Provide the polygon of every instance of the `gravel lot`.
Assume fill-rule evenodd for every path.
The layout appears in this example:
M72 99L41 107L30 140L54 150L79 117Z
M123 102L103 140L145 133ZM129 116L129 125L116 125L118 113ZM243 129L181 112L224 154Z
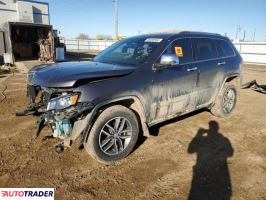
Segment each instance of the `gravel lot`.
M71 148L58 155L54 151L54 146L59 141L55 139L45 140L44 136L49 134L48 128L37 140L34 134L36 126L34 117L16 117L15 112L21 110L27 105L26 90L26 74L17 73L13 75L0 75L0 91L6 88L4 93L6 97L0 104L0 187L55 187L56 199L146 199L197 199L219 199L228 199L241 200L266 200L266 192L266 95L248 89L242 90L236 111L230 118L222 119L214 117L206 109L154 126L151 130L154 137L140 140L137 148L127 158L112 166L107 166L97 163L83 150L78 150L78 142ZM266 66L252 66L246 65L244 69L244 82L255 79L261 84L266 84ZM0 95L0 100L4 97Z

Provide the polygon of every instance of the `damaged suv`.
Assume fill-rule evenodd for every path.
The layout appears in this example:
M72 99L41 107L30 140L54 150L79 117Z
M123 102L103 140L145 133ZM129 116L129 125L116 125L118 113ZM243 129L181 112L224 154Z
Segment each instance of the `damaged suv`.
M149 127L172 118L188 113L201 108L208 108L215 116L226 117L230 115L235 107L238 96L238 91L240 84L242 59L228 38L217 34L194 32L180 32L173 34L153 34L136 36L119 41L97 55L92 61L82 62L68 62L37 66L31 69L28 74L28 95L30 99L30 104L25 111L16 114L19 115L27 115L31 114L38 117L37 136L44 126L49 126L53 133L53 137L61 138L65 141L57 147L57 151L61 151L64 146L70 146L74 140L80 137L80 144L84 146L88 153L99 162L110 164L127 156L133 149L140 135L149 136Z

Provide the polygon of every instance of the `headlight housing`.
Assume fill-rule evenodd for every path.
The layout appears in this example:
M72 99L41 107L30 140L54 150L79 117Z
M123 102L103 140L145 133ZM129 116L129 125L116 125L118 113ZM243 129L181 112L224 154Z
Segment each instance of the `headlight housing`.
M51 99L48 103L47 107L47 111L52 110L58 110L62 109L75 105L78 99L78 95L64 95L66 96L62 96L55 98Z

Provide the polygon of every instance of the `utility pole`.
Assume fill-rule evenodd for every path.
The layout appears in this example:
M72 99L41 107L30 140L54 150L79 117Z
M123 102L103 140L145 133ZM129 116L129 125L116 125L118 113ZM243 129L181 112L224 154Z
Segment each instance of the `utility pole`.
M239 24L236 28L236 33L235 40L238 40L238 33L240 33L241 29L240 25Z
M253 38L253 43L255 41L256 29L254 29Z
M246 30L244 30L243 37L243 42L245 42L246 34Z
M118 0L114 0L115 12L115 40L118 40Z

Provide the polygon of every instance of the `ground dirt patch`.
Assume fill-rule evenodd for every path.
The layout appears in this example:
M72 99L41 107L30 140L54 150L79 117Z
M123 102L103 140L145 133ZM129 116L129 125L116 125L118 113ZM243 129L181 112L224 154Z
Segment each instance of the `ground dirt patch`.
M48 129L36 140L34 134L36 126L34 117L16 117L15 112L20 110L27 104L26 91L26 74L15 74L4 81L7 86L5 92L6 98L0 105L0 187L55 187L56 199L146 199L175 199L184 200L196 194L203 200L206 195L215 195L215 199L229 199L240 200L266 200L266 194L266 103L266 95L248 89L242 90L236 112L230 118L222 119L214 117L206 110L199 111L161 124L151 128L151 132L158 136L147 139L130 155L125 159L113 166L107 166L97 163L83 150L78 150L78 144L74 144L72 148L59 155L54 152L54 145L59 142L55 140L43 140L44 136L50 133ZM259 84L266 84L266 67L259 67L245 66L244 71L244 81L250 81L256 78ZM198 139L196 135L200 135L203 129L214 136L209 140ZM209 126L211 120L219 126L213 125Z

